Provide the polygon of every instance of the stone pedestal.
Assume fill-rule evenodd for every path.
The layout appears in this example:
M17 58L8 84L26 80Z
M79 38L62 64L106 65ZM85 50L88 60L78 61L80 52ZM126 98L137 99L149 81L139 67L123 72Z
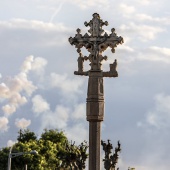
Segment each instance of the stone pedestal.
M103 75L102 71L89 71L88 94L87 92L87 110L86 108L87 121L89 121L89 170L100 170L100 144L101 138L100 140L101 130L101 121L103 121L104 115L104 99L103 80Z

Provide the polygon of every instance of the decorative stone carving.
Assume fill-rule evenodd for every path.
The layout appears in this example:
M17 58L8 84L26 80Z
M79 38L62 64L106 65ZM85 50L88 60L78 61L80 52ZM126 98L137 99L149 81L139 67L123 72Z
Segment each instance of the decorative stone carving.
M117 67L117 60L115 58L115 62L114 60L113 64L110 64L110 70L111 72L115 72Z
M87 31L91 34L90 35L87 33L83 36L80 29L78 27L76 36L75 37L71 37L70 36L69 41L71 45L75 45L76 48L78 53L81 54L81 48L84 47L87 49L90 54L86 57L78 58L78 72L75 72L76 75L88 75L88 71L84 72L83 69L83 64L84 60L89 60L91 68L89 71L102 71L101 67L102 65L102 61L107 59L107 57L106 56L102 56L102 52L104 52L109 46L114 54L115 50L115 46L116 48L118 44L123 44L123 39L121 36L117 36L117 35L114 28L111 29L111 34L109 35L101 28L105 25L109 25L107 21L103 22L100 18L99 14L95 13L93 15L93 19L88 22L84 22L85 26L89 26L91 28ZM111 68L109 72L104 72L103 76L110 77L117 77L117 72Z
M105 25L109 25L107 21L103 22L100 18L99 14L95 13L94 12L92 20L89 22L84 22L85 26L89 26L91 28L87 31L90 33L81 34L81 31L78 27L75 37L70 37L69 40L70 44L75 46L79 54L78 61L78 71L73 72L76 75L80 75L89 76L88 83L87 99L86 108L86 117L89 122L89 170L100 170L100 146L101 122L104 118L104 94L103 77L117 77L118 75L116 70L117 64L117 59L110 65L110 70L106 72L102 70L102 61L107 60L107 56L103 56L102 54L109 46L114 54L116 46L123 43L123 38L117 35L114 28L111 29L111 33L109 35L101 28ZM108 144L103 144L106 152L105 161L105 168L108 170L115 166L117 155L118 150L115 150L115 154L110 156L112 146L108 140ZM88 60L90 63L90 69L86 71L83 70L83 63ZM89 53L89 55L83 57L81 50L84 47ZM119 151L119 146L118 149Z
M78 72L81 72L79 73L83 72L83 65L84 59L82 54L80 52L79 55L77 62L78 60Z
M93 19L89 21L91 22L87 23L87 22L84 23L86 27L89 26L90 26L90 30L87 31L94 37L102 36L100 35L102 34L104 30L102 28L103 25L106 25L107 27L108 23L107 21L103 22L100 18L99 14L95 13L93 15Z

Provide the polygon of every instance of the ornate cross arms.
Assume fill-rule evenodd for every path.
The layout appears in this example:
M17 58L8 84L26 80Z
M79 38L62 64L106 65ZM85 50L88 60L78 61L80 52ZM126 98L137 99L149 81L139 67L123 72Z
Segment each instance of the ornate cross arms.
M107 56L102 56L102 52L106 50L108 46L109 47L110 47L112 52L114 53L115 52L115 48L118 44L122 44L124 39L120 36L118 37L115 32L114 28L111 29L111 33L109 35L101 28L105 25L109 25L107 21L103 22L100 18L99 14L95 13L94 12L92 20L89 21L91 22L84 22L85 26L89 26L91 28L87 31L91 34L86 33L82 36L81 31L78 27L76 36L75 37L71 37L70 36L69 41L71 45L75 45L75 49L76 47L79 54L78 63L78 71L73 72L77 75L88 75L89 71L102 71L101 68L101 63L103 60L107 60ZM115 60L113 64L110 64L110 71L106 72L103 72L103 76L106 77L117 77L117 70L116 72L117 61ZM85 72L83 70L83 63L85 60L89 60L90 62L91 69L90 70ZM85 47L88 51L90 53L89 56L83 56L81 52L81 47Z

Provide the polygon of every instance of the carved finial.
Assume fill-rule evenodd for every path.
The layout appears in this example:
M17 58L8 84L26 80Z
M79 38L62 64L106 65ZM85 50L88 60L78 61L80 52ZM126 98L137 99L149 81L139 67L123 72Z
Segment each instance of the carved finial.
M108 23L107 21L103 22L104 21L100 19L100 15L98 13L94 13L93 15L93 19L92 20L91 19L89 23L87 22L84 23L86 27L89 26L90 28L91 29L87 31L93 36L91 37L98 37L102 35L100 34L102 34L104 30L102 28L103 25L106 25L107 27Z
M75 31L77 31L77 33L75 37L76 38L82 38L82 37L81 33L80 35L81 31L79 28Z
M81 30L79 28L76 30L79 35L81 32Z
M115 28L113 28L112 27L111 32L110 36L112 36L110 37L117 36L115 32Z

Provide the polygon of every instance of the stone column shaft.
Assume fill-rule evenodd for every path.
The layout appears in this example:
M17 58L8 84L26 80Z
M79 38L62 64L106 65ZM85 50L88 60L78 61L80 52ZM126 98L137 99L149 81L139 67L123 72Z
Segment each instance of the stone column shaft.
M89 170L100 170L100 144L101 138L100 140L101 126L101 122L97 122L93 121L95 122L89 122Z
M90 72L89 73L88 91L87 96L87 107L86 111L87 117L87 121L89 121L89 170L100 170L100 146L101 138L100 140L101 130L101 121L103 121L104 113L104 99L103 80L102 71L92 71Z

